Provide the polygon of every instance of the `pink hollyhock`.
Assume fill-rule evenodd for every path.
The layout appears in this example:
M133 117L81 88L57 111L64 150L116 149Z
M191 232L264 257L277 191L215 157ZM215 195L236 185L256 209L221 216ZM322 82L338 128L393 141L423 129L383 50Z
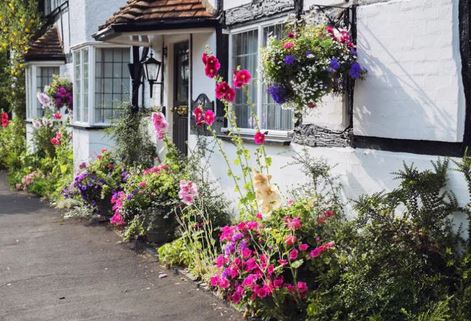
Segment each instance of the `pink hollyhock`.
M206 66L205 69L205 75L210 78L214 78L217 75L218 71L214 66Z
M256 131L254 138L253 137L255 144L260 145L266 144L265 143L265 134L259 131L257 133Z
M284 49L288 50L294 47L294 43L290 42L286 42L283 46Z
M249 83L251 79L251 75L249 71L244 69L235 72L233 77L234 87L237 88L241 88Z
M208 126L212 126L215 120L215 115L213 111L211 110L207 110L204 114L204 121Z
M119 226L124 225L125 225L124 219L122 217L119 213L116 213L111 217L110 222L111 224Z
M287 227L291 230L297 230L301 228L302 226L301 220L299 217L296 217L292 218L287 218L286 223Z
M158 139L162 140L165 137L168 126L166 119L164 114L160 112L156 112L152 114L152 119L155 131Z
M259 131L258 130L254 136L254 140L255 144L260 145L264 144L265 142L265 134Z
M297 237L293 235L292 235L285 237L285 244L289 246L293 246L297 241Z
M192 205L194 201L194 200L198 195L198 189L196 184L191 181L184 180L180 180L180 188L179 195L180 199L184 204L188 205Z
M193 112L193 116L195 117L196 124L199 125L204 124L203 110L201 106L197 106L194 110Z
M289 253L289 255L288 256L291 261L293 261L297 259L299 253L298 250L294 249L292 249Z
M307 244L301 244L300 243L299 248L301 251L306 251L309 247L309 245Z
M57 112L53 114L53 118L57 120L63 119L62 118L62 114L59 112Z
M233 102L233 101L235 97L235 91L224 81L220 82L216 85L216 98L220 100L224 100L228 102Z
M205 52L203 52L202 57L202 61L205 65L207 64L208 54Z

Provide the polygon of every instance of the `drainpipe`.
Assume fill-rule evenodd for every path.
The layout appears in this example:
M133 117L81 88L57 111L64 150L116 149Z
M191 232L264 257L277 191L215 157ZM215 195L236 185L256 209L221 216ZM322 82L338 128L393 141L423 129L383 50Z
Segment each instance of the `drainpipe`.
M304 0L294 0L294 4L296 16L297 19L300 19L302 15L304 6Z

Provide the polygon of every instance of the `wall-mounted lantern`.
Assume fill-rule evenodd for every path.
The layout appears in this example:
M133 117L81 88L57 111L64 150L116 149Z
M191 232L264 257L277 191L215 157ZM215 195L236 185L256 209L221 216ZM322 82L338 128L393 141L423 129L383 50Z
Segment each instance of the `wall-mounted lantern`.
M153 96L153 86L156 84L162 84L162 82L158 82L160 72L162 64L163 63L159 61L154 58L152 53L151 51L150 56L147 60L143 62L144 67L145 75L150 85L150 95L151 99Z

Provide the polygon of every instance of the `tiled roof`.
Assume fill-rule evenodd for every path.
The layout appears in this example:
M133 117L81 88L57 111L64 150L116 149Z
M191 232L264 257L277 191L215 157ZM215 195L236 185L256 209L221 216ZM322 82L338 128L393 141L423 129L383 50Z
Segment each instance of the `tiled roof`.
M35 40L30 44L30 48L28 52L25 56L25 61L42 61L61 60L65 60L65 57L60 39L59 34L56 28L50 28L41 36Z
M215 10L207 2L207 0L128 0L126 5L109 18L105 24L99 27L99 31L105 29L113 25L130 24L137 24L144 23L173 21L194 19L199 20L214 18Z

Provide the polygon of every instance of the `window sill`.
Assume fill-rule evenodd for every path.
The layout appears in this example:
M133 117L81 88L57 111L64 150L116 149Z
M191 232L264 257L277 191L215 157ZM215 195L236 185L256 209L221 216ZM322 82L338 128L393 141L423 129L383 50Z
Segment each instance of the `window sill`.
M74 123L70 125L70 126L75 129L92 130L100 130L109 128L112 125L106 124L97 124L93 125L87 124Z
M289 146L291 143L291 138L289 137L270 136L268 135L265 139L265 145L280 146ZM245 143L255 144L253 135L243 134L239 135ZM226 134L222 133L224 134L217 135L216 137L224 141L232 142L232 140L230 136Z

